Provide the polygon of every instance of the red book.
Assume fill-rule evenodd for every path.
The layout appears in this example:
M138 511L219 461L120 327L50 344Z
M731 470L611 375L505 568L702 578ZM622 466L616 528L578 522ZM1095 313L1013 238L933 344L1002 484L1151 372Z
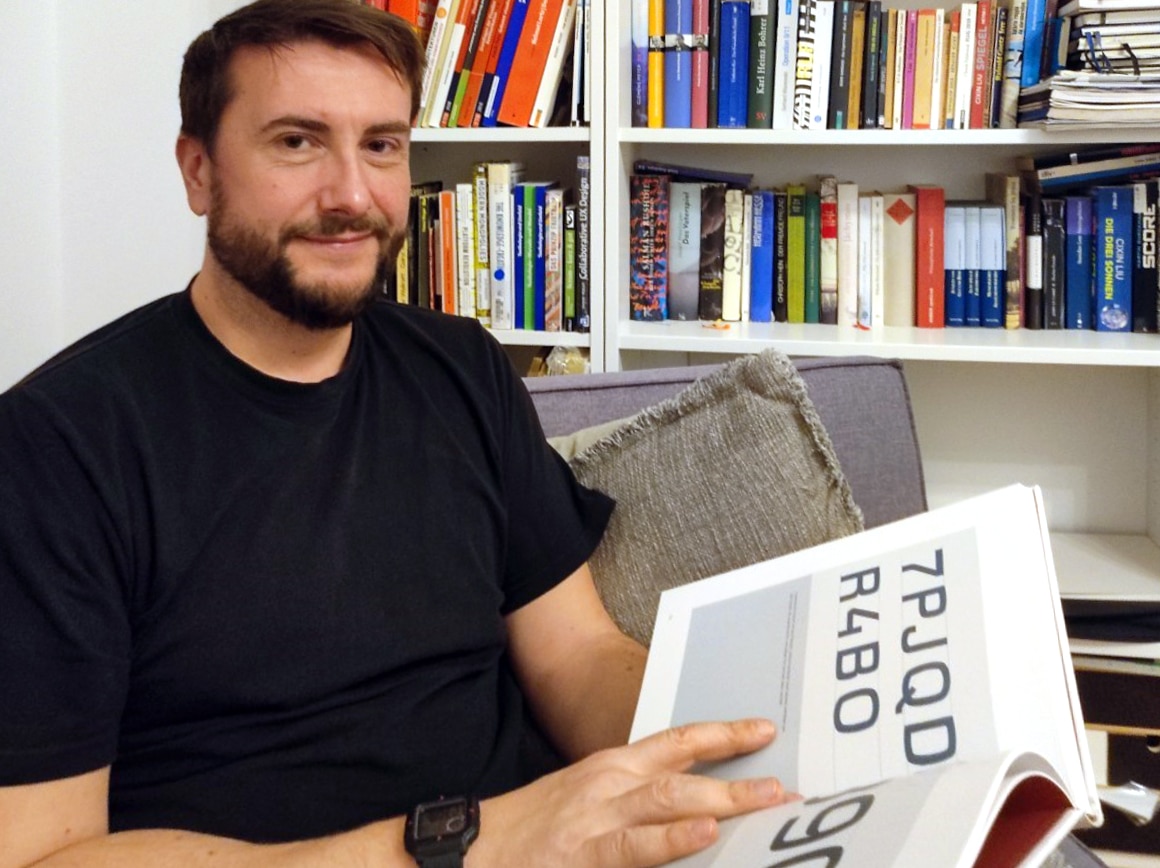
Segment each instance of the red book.
M485 0L487 5L476 51L468 76L466 89L461 103L456 125L462 127L472 126L476 105L481 91L483 79L495 43L502 40L502 34L498 28L502 6L506 0ZM510 9L510 0L506 1Z
M945 195L943 187L932 185L909 185L908 190L916 195L915 282L915 323L918 327L941 328L945 326L944 226L945 212Z
M992 11L992 0L977 0L974 68L971 89L971 100L969 129L983 129L986 112L987 85L991 75L992 39L991 31Z
M557 22L563 7L563 0L530 0L527 13L497 116L497 121L511 126L526 127L530 124L532 112L547 60Z
M476 98L470 125L474 127L480 127L488 103L503 46L505 34L507 33L515 0L491 0L492 5L499 4L493 39L488 49L479 92Z
M691 128L708 128L708 98L710 57L708 47L710 24L710 0L692 0L693 28L693 48L691 64L692 88Z

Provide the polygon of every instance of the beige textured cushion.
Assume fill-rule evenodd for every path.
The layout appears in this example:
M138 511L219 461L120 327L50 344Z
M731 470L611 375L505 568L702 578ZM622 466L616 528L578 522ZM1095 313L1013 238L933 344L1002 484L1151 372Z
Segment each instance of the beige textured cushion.
M603 540L590 563L603 601L621 628L646 646L650 642L659 597L662 590L862 530L862 519L824 428L791 361L777 350L738 359L666 400L621 423L602 426L598 438L569 461L580 482L616 497L617 506Z

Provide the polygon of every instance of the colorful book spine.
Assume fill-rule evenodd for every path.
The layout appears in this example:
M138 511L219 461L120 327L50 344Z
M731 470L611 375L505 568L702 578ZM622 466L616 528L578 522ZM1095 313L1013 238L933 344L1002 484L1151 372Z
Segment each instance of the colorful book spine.
M748 191L742 191L742 221L740 310L739 321L749 321L750 317L751 292L752 248L753 194Z
M756 322L771 322L773 318L774 240L774 199L772 190L755 190L753 197L751 235L750 312L749 320Z
M723 257L722 262L722 308L721 319L727 322L736 322L741 320L744 287L742 263L745 243L744 224L744 191L736 188L728 188L725 193L725 216Z
M1002 328L1005 323L1005 279L1006 259L1005 226L1006 215L1003 206L985 204L980 206L980 272L981 294L981 326L989 328Z
M793 184L786 187L788 211L787 215L787 321L793 323L805 323L805 185Z
M564 315L564 283L563 279L564 255L564 190L558 186L553 186L545 191L543 228L544 266L543 301L543 330L550 331L563 331Z
M1085 195L1065 196L1065 222L1067 253L1067 262L1065 270L1065 329L1089 329L1093 328L1092 315L1092 224L1091 199Z
M801 19L799 9L802 0L776 0L777 7L776 16L770 15L770 26L774 28L776 19L775 42L773 62L772 103L772 128L777 129L793 129L794 95L796 76L798 34Z
M819 0L800 0L792 104L792 115L791 126L796 129L809 129L813 124L814 111L813 102L814 89L813 82L816 74L817 40L816 28Z
M864 3L858 2L854 5L851 30L851 42L848 60L849 68L847 74L849 85L846 108L848 129L857 129L861 127L861 113L862 67L864 62L865 50L866 11Z
M722 264L724 257L725 199L726 185L722 183L707 183L702 186L702 195L700 279L698 306L698 319L712 322L722 319Z
M945 326L950 327L966 326L967 268L966 207L958 204L947 204L945 208L945 250L944 273L945 309Z
M838 303L838 220L837 179L832 176L823 176L819 182L820 217L819 234L819 273L820 295L819 322L826 324L836 324Z
M1011 0L1008 22L1006 47L1004 58L1003 82L1001 90L998 127L1006 129L1016 128L1018 98L1021 84L1027 8L1029 0Z
M1011 329L1020 327L1022 319L1021 231L1020 200L1021 180L1019 174L992 172L985 175L986 200L992 204L1002 206L1005 215L1004 236L1006 248L1005 265L1005 286L1004 295L1005 307L1004 326Z
M829 104L827 114L827 127L831 129L848 129L848 118L847 109L849 89L849 56L851 48L854 0L837 0L835 5L831 52Z
M665 0L664 109L664 126L674 128L687 128L692 126L692 63L693 15L692 0Z
M577 272L576 265L577 237L577 206L573 203L566 203L564 209L563 285L563 323L565 331L576 331L577 300L576 283Z
M1032 193L1026 197L1024 208L1025 221L1024 232L1024 303L1023 320L1026 328L1038 330L1043 328L1043 239L1042 210L1039 195Z
M993 36L991 49L990 72L987 89L985 119L985 128L998 128L1002 110L1002 91L1007 43L1010 24L1010 5L1003 4L994 9L993 26Z
M577 155L576 172L577 225L576 280L576 331L586 333L590 331L591 323L591 234L591 164L589 154Z
M913 128L918 36L918 9L907 9L906 14L906 28L903 82L902 128L907 129Z
M665 24L666 0L648 0L648 57L647 106L648 128L661 128L665 126L664 111L665 107Z
M814 29L814 45L811 74L810 113L808 119L808 129L825 129L828 117L832 50L835 7L835 0L818 0L815 14Z
M718 87L718 128L746 128L748 123L749 27L750 3L746 0L723 0L721 7L720 55Z
M1063 329L1065 319L1066 222L1064 199L1055 197L1046 197L1041 200L1043 215L1043 323L1045 329Z
M775 15L771 14L770 0L750 0L748 65L749 63L749 90L747 96L747 128L766 129L771 128L774 96L773 53L773 30L775 23Z
M965 325L973 327L981 326L982 293L981 282L981 213L979 204L972 203L965 206L965 243L964 247L966 284L965 297Z
M476 305L476 318L485 325L491 326L491 280L489 231L488 172L486 163L478 163L473 166L472 184L473 252L472 272L474 276L474 289Z
M974 63L972 73L970 115L970 129L984 129L985 107L987 86L990 76L990 70L992 27L992 0L978 0L976 10Z
M774 212L774 272L773 295L773 317L775 321L784 322L788 320L788 293L786 269L788 244L787 239L788 208L786 191L782 190L773 190Z
M491 298L493 327L499 329L512 329L518 327L515 315L515 237L516 233L513 195L515 187L522 181L523 165L515 162L503 161L489 163L487 168L488 182L488 219L489 263L491 279Z
M945 324L944 225L945 193L942 187L935 185L910 185L908 190L916 195L916 257L915 280L916 306L916 326L926 328L942 328Z
M630 77L631 123L633 127L648 127L649 43L649 0L631 0L632 4L630 13L631 69Z
M1022 61L1020 79L1020 88L1030 88L1039 82L1041 66L1044 50L1046 27L1046 0L1027 0L1024 24Z
M509 126L528 127L531 121L540 83L544 75L559 20L564 10L565 0L530 0L524 27L522 28L517 49L507 76L507 81L497 115L497 120Z
M629 298L631 315L634 320L659 321L667 318L667 262L670 183L667 175L634 175L630 178L630 294Z
M547 125L551 117L568 60L574 46L573 31L576 23L578 0L563 0L563 4L560 8L550 40L527 126L535 128L541 128Z
M930 129L932 125L934 71L936 58L936 33L938 28L934 8L919 9L916 26L916 38L912 116L912 129Z
M1132 331L1149 333L1158 331L1157 309L1160 292L1157 265L1157 235L1158 209L1160 205L1160 180L1151 179L1133 184L1133 226L1132 315Z
M531 0L514 0L496 61L495 71L489 86L485 85L487 94L480 126L491 127L497 125L499 109L504 99L511 76L512 67L521 39Z
M698 305L700 282L701 208L701 184L696 182L672 182L670 188L670 215L668 265L669 269L668 292L668 319L694 321L698 319Z
M954 107L954 128L962 130L971 128L971 99L973 86L976 48L977 4L974 0L968 0L960 5L959 43L958 47L956 81Z
M1130 186L1101 186L1092 189L1094 246L1093 265L1095 290L1094 319L1096 331L1130 331L1132 322L1131 250L1132 246L1132 198L1135 190Z
M496 87L496 75L507 34L517 26L512 23L512 16L517 0L491 0L491 5L498 8L494 24L495 31L490 40L483 66L482 73L469 126L476 127L482 126L484 117L493 98Z
M447 97L446 96L439 126L448 127L458 126L461 107L466 95L471 69L474 64L479 45L488 4L482 0L472 0L461 8L466 9L464 23L465 29Z
M693 26L693 35L691 65L692 80L691 92L690 124L692 128L703 129L709 126L708 102L710 59L709 46L710 4L709 0L692 0Z

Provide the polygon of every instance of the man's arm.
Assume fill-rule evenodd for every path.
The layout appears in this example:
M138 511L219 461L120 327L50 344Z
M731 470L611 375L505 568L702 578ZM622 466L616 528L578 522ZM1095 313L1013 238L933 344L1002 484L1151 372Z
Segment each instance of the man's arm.
M619 630L605 609L596 590L587 563L554 588L508 616L510 654L520 683L533 711L556 747L572 761L627 741L643 675L646 650Z

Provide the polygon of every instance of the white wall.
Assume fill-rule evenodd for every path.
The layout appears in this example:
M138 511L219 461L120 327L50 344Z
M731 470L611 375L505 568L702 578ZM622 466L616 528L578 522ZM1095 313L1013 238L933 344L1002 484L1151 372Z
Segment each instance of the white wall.
M224 13L239 5L239 0L168 0L164 5L114 0L42 0L0 3L0 136L5 143L0 173L0 389L4 389L57 350L100 325L142 303L182 288L200 264L204 227L187 209L172 150L179 123L177 88L182 55L190 40Z

